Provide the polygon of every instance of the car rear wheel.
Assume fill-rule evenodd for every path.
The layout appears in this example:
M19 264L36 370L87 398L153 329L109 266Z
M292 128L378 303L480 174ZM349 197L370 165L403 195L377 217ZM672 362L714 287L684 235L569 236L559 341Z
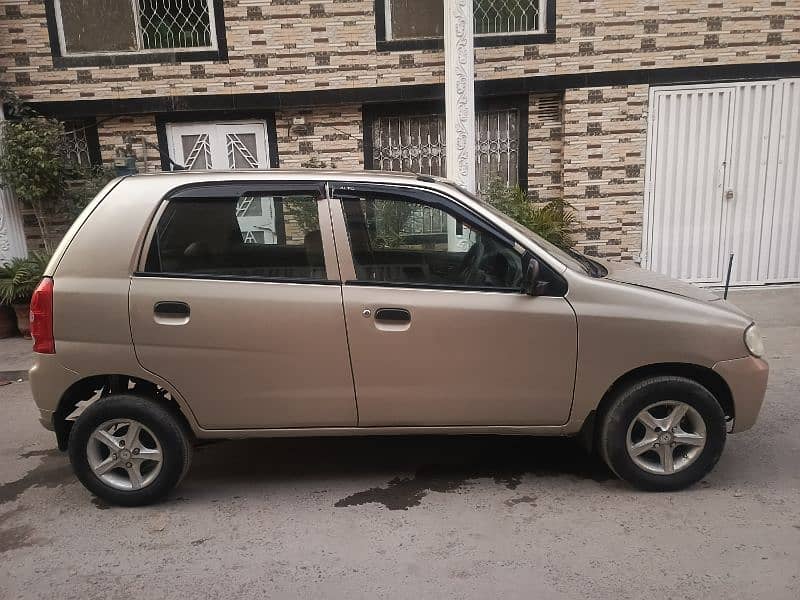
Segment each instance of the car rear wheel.
M188 469L191 457L191 448L185 427L174 414L166 408L146 398L123 394L114 394L98 400L86 408L72 428L69 443L69 457L76 475L87 489L107 502L125 506L145 505L159 500L178 484Z
M600 451L607 464L618 476L639 488L650 491L670 491L685 488L698 481L712 470L721 456L726 436L725 416L715 397L703 386L684 377L659 376L646 379L622 391L615 399L607 411L600 425L599 440Z

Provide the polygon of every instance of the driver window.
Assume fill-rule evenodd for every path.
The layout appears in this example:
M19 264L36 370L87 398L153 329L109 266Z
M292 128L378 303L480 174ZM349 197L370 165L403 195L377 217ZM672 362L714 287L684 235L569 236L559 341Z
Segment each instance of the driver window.
M437 207L401 197L373 194L364 194L357 197L344 197L342 201L357 279L361 281L424 285L440 287L492 288L519 291L523 275L523 259L514 249L491 234Z

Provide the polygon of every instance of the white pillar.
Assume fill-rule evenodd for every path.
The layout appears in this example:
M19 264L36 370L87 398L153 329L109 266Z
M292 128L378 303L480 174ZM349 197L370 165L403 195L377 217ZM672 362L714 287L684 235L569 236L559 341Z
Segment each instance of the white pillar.
M473 0L443 0L444 4L445 93L446 147L446 174L448 178L472 192L476 192L475 155L474 59L473 20ZM448 250L453 251L463 251L469 247L469 235L458 235L456 221L448 217Z
M474 80L473 2L474 0L444 0L445 92L446 146L447 178L472 191L476 192L475 167L475 125Z
M15 257L27 256L27 249L19 203L10 190L0 185L0 265ZM0 106L0 124L4 119L2 106Z

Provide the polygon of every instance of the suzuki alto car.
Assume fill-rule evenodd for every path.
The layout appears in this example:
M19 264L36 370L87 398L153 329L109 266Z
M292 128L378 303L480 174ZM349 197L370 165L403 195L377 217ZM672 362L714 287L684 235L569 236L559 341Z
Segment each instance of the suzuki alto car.
M443 180L400 174L278 170L129 176L111 182L80 215L56 250L31 304L36 360L29 377L42 424L55 432L60 449L67 450L77 478L94 494L117 505L141 505L164 497L187 472L195 440L215 438L408 434L512 434L581 437L619 477L645 490L677 490L697 481L715 467L729 433L751 428L762 404L768 373L758 330L751 319L710 292L626 265L606 263L555 247L470 194Z

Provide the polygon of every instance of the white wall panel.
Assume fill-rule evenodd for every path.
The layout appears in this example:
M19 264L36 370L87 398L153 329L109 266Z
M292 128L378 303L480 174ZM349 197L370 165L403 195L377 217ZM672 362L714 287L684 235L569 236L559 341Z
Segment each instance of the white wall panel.
M774 126L778 119L773 119L773 106L775 82L748 83L736 86L735 92L732 130L731 157L727 168L725 188L726 198L723 214L725 219L725 257L734 252L734 260L731 281L740 284L759 283L760 252L771 149L776 146L778 132Z
M735 254L731 284L749 284L800 281L800 78L770 81L655 88L651 91L651 118L649 128L642 262L645 267L674 277L707 284L724 284L729 253Z
M651 269L673 277L712 283L721 281L724 271L722 228L723 192L730 112L732 105L732 90L728 88L710 89L679 89L659 90L654 93L650 127L651 145L649 155L645 253L642 262Z
M767 236L763 251L767 258L764 276L765 281L771 283L800 281L800 79L788 79L781 82L780 97L780 116L778 130L777 156L775 173L774 198L766 207Z

